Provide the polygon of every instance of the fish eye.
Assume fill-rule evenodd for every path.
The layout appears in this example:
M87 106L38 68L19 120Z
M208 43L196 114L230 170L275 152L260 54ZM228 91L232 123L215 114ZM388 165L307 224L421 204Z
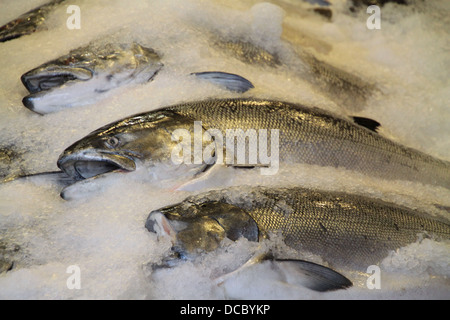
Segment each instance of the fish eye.
M116 148L120 145L120 141L117 137L113 136L106 139L105 142L106 147L111 148Z

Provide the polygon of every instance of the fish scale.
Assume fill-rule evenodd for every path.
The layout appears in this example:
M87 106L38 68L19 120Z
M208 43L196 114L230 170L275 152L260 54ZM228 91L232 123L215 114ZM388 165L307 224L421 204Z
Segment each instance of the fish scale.
M213 203L217 213L221 213L220 203L230 204L241 209L255 220L260 232L260 236L264 238L280 232L286 244L302 253L307 252L318 255L334 267L355 267L364 270L370 265L379 263L391 251L417 241L423 234L438 239L450 240L450 226L448 222L405 207L375 199L337 192L330 192L300 188L276 188L254 187L243 189L239 187L228 188L228 189L213 191L188 198L180 204L163 212L176 212L180 220L186 222L195 218L192 213L202 216L202 204ZM282 201L284 206L276 205Z
M262 129L267 131L267 141L257 141L262 145L267 142L266 151L278 151L279 169L288 164L305 164L349 170L373 177L389 180L404 180L450 188L450 164L419 151L403 146L345 118L341 118L322 110L288 102L249 98L237 98L235 99L213 99L179 104L132 116L101 127L67 148L58 160L58 166L69 175L77 179L83 179L74 166L77 161L98 162L98 168L103 164L111 163L121 169L134 171L138 165L153 170L154 164L163 164L164 177L178 177L182 172L175 172L179 167L172 161L171 153L177 144L172 135L177 129L184 129L192 134L195 122L201 122L204 130L219 130L223 136L224 155L227 164L250 167L268 165L260 159L265 153L251 154L253 159L258 158L256 163L250 160L250 146L245 148L245 163L236 162L230 163L231 157L227 153L234 148L226 144L229 138L238 139L238 143L233 143L236 150L240 141L245 141L249 128L260 134ZM194 163L182 168L186 174L192 176L205 169L205 162L200 164ZM110 136L121 142L117 147L105 146L105 140ZM272 146L272 130L278 130L279 136L278 146ZM84 176L93 176L109 171L103 170L98 172L91 172ZM236 130L231 137L227 136L227 130Z
M202 102L184 104L168 108L179 114L191 118L195 121L201 121L205 129L220 129L223 133L227 129L280 129L280 160L285 160L323 166L339 167L362 172L366 174L392 180L406 180L439 185L450 189L450 164L446 161L439 160L419 151L400 145L348 120L334 116L316 108L310 108L297 104L283 102L253 99L225 99Z

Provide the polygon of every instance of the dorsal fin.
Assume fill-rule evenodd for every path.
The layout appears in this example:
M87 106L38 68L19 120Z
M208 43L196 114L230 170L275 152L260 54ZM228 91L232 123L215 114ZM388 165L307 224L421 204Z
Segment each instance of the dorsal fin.
M359 117L353 116L355 117L352 117L355 123L368 129L372 131L377 132L378 129L381 124L375 120L363 117Z

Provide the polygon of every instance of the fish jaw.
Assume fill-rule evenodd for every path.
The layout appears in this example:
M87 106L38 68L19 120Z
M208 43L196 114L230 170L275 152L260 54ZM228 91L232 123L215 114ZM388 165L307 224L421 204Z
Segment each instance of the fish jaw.
M93 71L86 68L74 67L61 67L56 65L50 64L30 70L21 76L21 81L30 93L35 93L61 86L68 81L86 81L92 79L93 75Z
M90 150L86 151L83 151L79 153L68 153L64 152L59 158L57 164L60 169L75 180L82 180L91 178L96 176L114 171L120 170L128 172L135 171L136 169L136 163L134 159L128 156L122 155L117 153Z
M54 65L46 65L32 70L22 75L21 80L24 85L31 94L24 97L22 101L25 107L39 114L46 114L57 110L62 105L72 105L81 99L79 94L86 95L85 91L81 90L81 87L86 86L89 80L94 77L94 72L88 68L68 67L61 67ZM79 87L77 84L83 84Z

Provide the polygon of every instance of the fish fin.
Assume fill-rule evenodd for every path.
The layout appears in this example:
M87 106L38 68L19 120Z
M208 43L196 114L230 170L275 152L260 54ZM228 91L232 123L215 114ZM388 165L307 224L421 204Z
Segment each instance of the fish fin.
M248 80L239 75L223 72L200 72L191 74L202 79L207 80L214 84L221 86L230 91L242 93L254 88L253 84Z
M230 166L237 169L253 169L257 167L257 166L260 167L268 167L266 166L252 165L246 164L248 165L244 164L234 164L230 165Z
M314 8L313 11L314 12L325 18L329 21L331 21L331 20L333 13L329 8L317 7L319 8Z
M314 263L302 260L272 260L272 264L282 273L288 283L293 284L297 284L308 288L312 290L322 292L331 291L349 288L353 285L351 281L339 273L327 267Z
M253 256L244 264L237 269L231 272L214 279L217 285L222 285L226 280L248 268L260 263L271 263L271 269L276 271L280 275L284 282L294 285L302 286L318 292L323 292L339 290L348 288L353 285L351 281L341 274L327 267L307 261L302 260L280 259L274 259L274 258L271 252L263 252Z
M378 122L374 120L367 118L354 116L352 117L354 121L354 122L361 126L362 126L376 133L381 124Z
M215 142L214 152L215 153L205 160L206 164L203 169L194 176L194 178L186 182L183 182L171 189L174 191L197 191L206 188L219 187L223 187L229 184L233 177L234 170L233 166L224 165L224 160L221 156L219 160L218 159L219 152L218 154L215 150L222 150L223 154L228 154L223 146L219 145ZM225 164L229 162L225 160Z
M329 1L325 0L304 0L302 1L307 2L314 5L325 6L329 6L331 5Z
M215 283L220 286L221 285L228 279L246 269L254 265L271 258L271 253L265 252L261 252L263 253L258 253L252 256L247 260L245 264L242 265L235 270L220 276L214 279Z
M233 167L229 167L222 165L214 164L216 165L209 166L208 169L200 173L193 179L187 182L182 184L175 187L174 190L179 191L194 191L201 190L205 188L220 187L226 186L231 179Z

